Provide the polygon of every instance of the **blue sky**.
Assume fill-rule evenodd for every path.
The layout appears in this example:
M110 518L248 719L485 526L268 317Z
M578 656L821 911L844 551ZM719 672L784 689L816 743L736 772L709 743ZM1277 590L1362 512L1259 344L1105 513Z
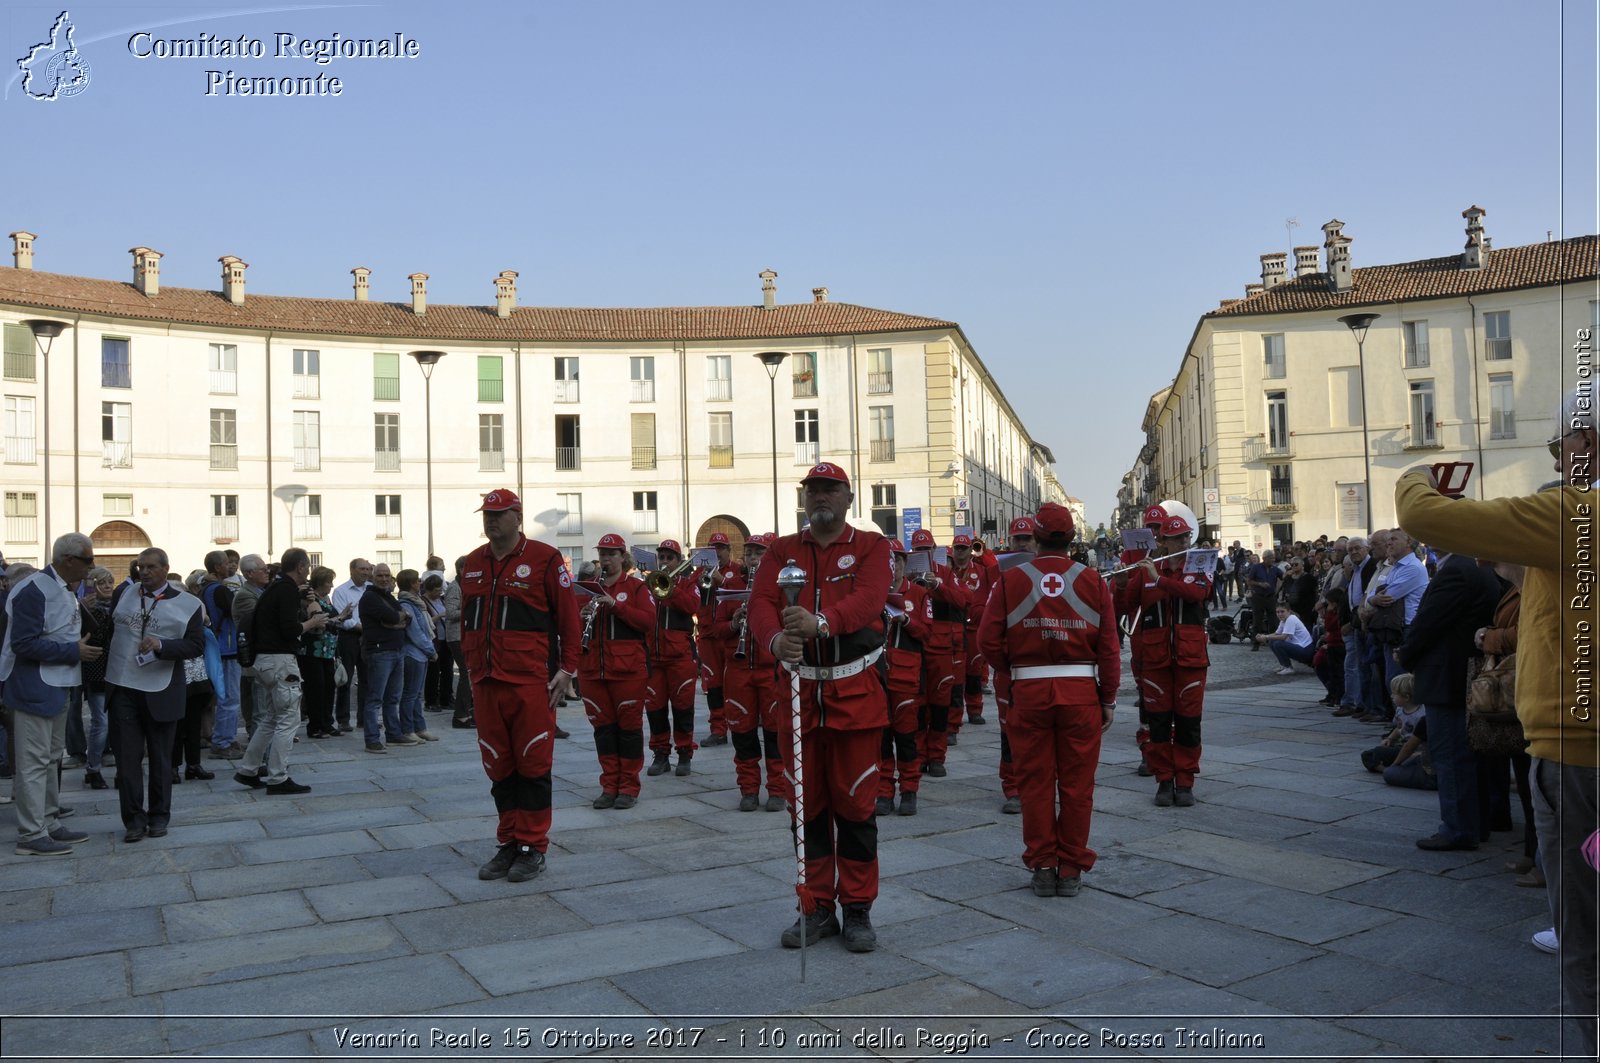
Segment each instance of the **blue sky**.
M1479 203L1496 247L1596 231L1596 6L1575 0L1295 3L832 3L433 3L335 5L97 3L70 7L92 83L80 96L45 104L25 99L12 75L1 107L9 142L41 145L7 166L4 228L36 231L38 269L111 278L131 277L129 246L162 250L164 283L217 288L219 254L242 256L253 292L343 297L354 264L372 267L374 298L404 300L409 272L430 273L430 301L487 303L498 270L518 270L520 302L553 306L756 303L761 269L777 269L781 301L800 301L821 284L838 300L958 320L1036 439L1053 448L1062 482L1101 522L1141 441L1139 422L1148 396L1169 382L1198 316L1258 277L1259 253L1320 242L1323 221L1344 219L1356 267L1455 253L1464 241L1461 209ZM276 31L305 37L409 35L421 44L419 59L311 61L269 58ZM140 29L162 37L245 34L266 39L269 59L134 59L126 39ZM341 98L207 98L206 69L270 76L332 74L345 82ZM8 3L3 22L8 66L46 35L61 6Z

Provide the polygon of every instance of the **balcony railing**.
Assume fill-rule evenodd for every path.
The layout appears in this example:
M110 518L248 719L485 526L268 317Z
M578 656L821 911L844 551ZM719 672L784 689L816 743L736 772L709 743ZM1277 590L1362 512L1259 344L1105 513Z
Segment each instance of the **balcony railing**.
M1250 497L1250 511L1254 513L1291 513L1297 510L1296 494L1292 486L1276 485L1267 490L1253 493Z
M889 462L895 460L895 444L893 439L872 439L870 443L870 460L874 462Z
M6 543L27 543L31 544L37 542L37 516L6 516Z
M381 515L377 517L376 538L397 539L401 537L401 518L399 514Z
M572 471L581 469L581 447L556 447L556 470L561 471Z
M123 389L131 388L131 367L126 363L117 362L113 363L102 363L102 387Z
M211 519L211 536L214 541L237 541L239 532L238 515L226 516L213 515Z
M322 518L320 514L314 515L298 515L293 516L293 533L296 540L320 540L322 536Z
M893 373L868 373L868 394L885 394L892 393L893 387Z
M503 381L498 379L479 379L478 384L478 402L503 402Z
M31 465L36 463L36 439L31 436L6 436L4 445L5 453L5 463Z
M634 510L633 515L633 532L637 534L655 534L658 529L658 512L654 510Z
M4 353L4 379L27 382L36 380L36 353L31 352L8 352Z
M1246 452L1245 461L1252 462L1277 461L1293 457L1292 439L1273 441L1257 438L1246 441L1245 448Z
M399 449L380 448L375 450L374 462L376 471L385 472L400 471L400 453Z
M300 471L316 471L320 469L320 447L294 447L293 468Z
M731 379L707 379L706 384L706 401L731 401Z
M650 380L631 380L631 402L651 402L655 401L654 379Z
M210 444L210 469L215 470L234 470L238 469L237 446L228 444Z
M320 397L320 375L304 374L294 374L293 397L299 399L316 399Z
M809 398L817 396L815 377L809 374L805 376L793 376L792 398Z
M1409 427L1403 449L1408 450L1419 450L1442 449L1443 444L1440 442L1436 425L1420 426L1413 425Z
M731 468L734 463L734 453L732 445L712 445L708 447L709 467L714 468Z
M656 447L631 447L632 461L632 469L655 469L657 465Z
M131 442L109 441L104 441L102 445L102 466L109 468L126 468L132 466L132 455Z
M237 376L236 371L220 370L211 370L209 374L209 386L211 394L223 394L228 395L237 394Z
M819 444L814 442L808 443L795 443L795 463L801 465L815 465L819 460Z
M568 380L558 380L554 381L553 401L559 403L575 403L579 401L579 382L576 378Z
M398 400L400 396L400 381L398 377L374 377L374 400Z
M504 470L504 450L480 450L480 471L487 472L500 472Z

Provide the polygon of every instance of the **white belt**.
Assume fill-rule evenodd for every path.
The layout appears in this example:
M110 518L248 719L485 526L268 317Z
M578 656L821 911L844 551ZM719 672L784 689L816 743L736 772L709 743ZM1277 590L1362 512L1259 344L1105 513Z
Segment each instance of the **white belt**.
M1014 667L1011 671L1011 678L1015 680L1054 678L1096 678L1097 672L1096 665L1081 663L1055 665Z
M882 646L860 658L837 666L811 666L803 664L786 665L801 678L816 681L827 681L843 679L859 674L878 660L882 653Z

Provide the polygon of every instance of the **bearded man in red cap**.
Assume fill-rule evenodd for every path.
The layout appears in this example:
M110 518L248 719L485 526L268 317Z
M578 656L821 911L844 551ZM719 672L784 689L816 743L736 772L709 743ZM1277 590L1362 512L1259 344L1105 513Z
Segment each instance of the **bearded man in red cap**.
M462 650L471 680L481 756L498 812L498 853L479 869L479 878L524 881L543 871L551 821L553 744L556 728L554 709L565 697L577 672L580 631L578 610L563 557L556 549L522 535L522 504L514 492L502 489L487 493L480 508L487 543L466 556L462 570ZM558 662L558 670L551 676L551 663Z
M1007 728L1007 721L1011 700L1011 682L1008 672L998 668L994 675L994 688L1000 732L1000 755L998 773L1004 799L1001 810L1005 814L1020 814L1022 807L1018 778ZM1033 554L1037 552L1034 518L1024 516L1013 519L1008 530L1008 552ZM1001 575L996 561L996 569L992 575L992 583L998 583ZM994 551L990 551L985 556L993 558Z
M674 581L669 596L655 602L655 622L649 632L648 644L650 661L646 707L653 763L647 772L654 777L672 769L670 751L675 746L678 753L677 776L689 776L694 749L694 697L698 666L694 655L693 640L695 617L701 603L693 580L680 577ZM682 548L676 540L666 538L657 546L658 572L669 572L682 562Z
M718 563L706 573L695 569L696 581L705 576L710 575L710 587L702 590L701 608L698 615L701 637L696 641L699 654L699 674L708 705L708 739L702 744L708 747L724 745L728 742L728 724L725 711L724 674L726 667L726 652L721 640L704 636L716 622L717 604L716 593L719 588L733 585L728 581L744 578L743 586L748 586L748 573L741 577L739 569L733 565L730 537L725 533L717 532L710 535L709 544L715 551Z
M800 533L777 539L757 574L750 604L751 636L798 675L803 746L805 884L801 892L801 917L780 939L784 947L799 947L839 933L847 950L864 953L877 947L869 911L878 891L877 828L874 812L881 732L887 721L885 690L876 664L884 645L883 618L891 572L888 541L879 533L855 528L846 520L854 498L846 472L833 462L813 465L802 481L809 526ZM805 571L805 582L791 607L776 578L791 561ZM794 776L793 728L784 728L785 761ZM843 930L834 910L836 899L844 906Z
M1099 573L1067 557L1075 528L1069 509L1047 502L1035 517L1036 557L1000 575L980 630L980 648L998 672L1009 672L1011 700L1008 722L1021 788L1025 864L1032 870L1032 891L1039 896L1075 896L1081 888L1081 874L1094 866L1096 854L1087 844L1101 735L1113 724L1120 673L1120 649L1111 597Z
M646 639L655 622L655 607L646 583L631 570L631 558L624 538L616 533L607 533L597 541L599 591L585 606L589 636L580 658L581 690L588 718L594 730L596 752L601 768L601 793L592 804L597 809L629 809L637 803L644 758L643 722L649 667Z

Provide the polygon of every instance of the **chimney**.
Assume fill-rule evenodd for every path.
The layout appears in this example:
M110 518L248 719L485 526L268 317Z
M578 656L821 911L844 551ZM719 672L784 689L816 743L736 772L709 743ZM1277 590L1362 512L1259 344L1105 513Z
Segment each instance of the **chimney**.
M358 266L350 271L354 278L353 286L354 290L354 301L368 301L369 295L369 279L372 271L368 267Z
M1312 245L1294 247L1294 252L1296 263L1295 276L1298 278L1316 274L1320 272L1318 253L1318 248Z
M1219 309L1227 309L1237 304L1241 300L1234 298L1225 298L1220 301L1219 305Z
M13 240L14 244L13 252L15 269L24 270L31 270L33 266L32 242L37 235L23 231L17 231L9 234Z
M509 318L516 304L516 286L515 281L518 275L516 271L502 270L495 279L496 307L497 316L502 319Z
M812 289L813 301L819 304L828 302L828 296L829 292L827 287L818 287Z
M1250 298L1257 295L1262 294L1265 289L1265 285L1261 283L1250 283L1245 286L1245 298Z
M137 247L130 250L134 258L134 285L137 290L148 297L156 297L159 293L159 260L162 254L146 247Z
M1485 268L1488 264L1490 241L1485 234L1481 220L1487 212L1474 204L1461 214L1467 221L1465 249L1462 256L1462 268L1468 270L1479 270Z
M245 301L245 271L248 265L236 256L226 255L218 259L223 266L222 277L222 288L224 296L234 305L243 305Z
M1261 288L1270 289L1286 281L1287 277L1287 254L1282 252L1274 252L1261 255Z
M776 309L776 288L775 281L778 275L775 271L768 269L762 271L759 275L762 281L763 307L769 310Z
M1325 234L1326 271L1329 276L1330 289L1337 293L1350 291L1353 286L1353 281L1349 246L1351 239L1342 234L1343 221L1333 219L1321 226Z
M426 284L428 277L427 273L412 273L408 278L411 282L412 307L414 314L421 316L426 314Z

